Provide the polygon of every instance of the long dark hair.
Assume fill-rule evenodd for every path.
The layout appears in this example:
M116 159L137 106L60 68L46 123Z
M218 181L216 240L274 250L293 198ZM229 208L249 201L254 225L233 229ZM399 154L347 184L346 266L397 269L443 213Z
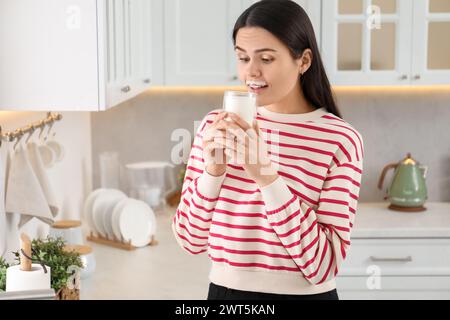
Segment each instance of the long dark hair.
M309 48L312 52L312 62L310 67L300 78L301 87L306 100L314 106L319 107L325 107L327 111L341 118L342 117L337 107L325 69L321 58L312 24L307 14L302 7L293 1L289 0L262 0L254 4L247 9L240 15L235 24L233 31L233 44L236 45L236 37L239 30L244 27L260 27L270 32L287 46L290 50L292 56L295 60L301 57L305 49Z

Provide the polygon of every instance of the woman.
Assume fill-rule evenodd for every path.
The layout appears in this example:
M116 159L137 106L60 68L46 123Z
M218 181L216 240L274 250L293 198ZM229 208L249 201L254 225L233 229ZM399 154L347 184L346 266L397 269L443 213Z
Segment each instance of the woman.
M238 18L233 31L240 80L248 86L248 90L257 93L258 113L252 127L235 114L213 111L204 118L194 142L186 171L181 201L173 221L173 230L179 245L192 255L207 251L212 263L208 299L338 299L335 278L350 246L350 233L355 216L362 172L363 142L361 135L349 124L342 120L334 101L331 90L320 56L311 22L303 9L293 1L263 0L252 5Z

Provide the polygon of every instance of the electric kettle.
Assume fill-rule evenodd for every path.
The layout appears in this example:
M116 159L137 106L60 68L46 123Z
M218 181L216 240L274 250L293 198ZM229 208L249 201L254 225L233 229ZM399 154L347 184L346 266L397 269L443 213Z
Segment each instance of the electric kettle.
M391 169L395 169L392 180L387 190L387 195L384 199L389 199L390 203L389 209L400 211L414 212L427 210L425 209L424 204L427 199L426 175L427 173L428 167L421 164L412 158L410 153L408 153L406 158L397 163L389 164L384 167L379 180L378 187L381 191L386 173Z

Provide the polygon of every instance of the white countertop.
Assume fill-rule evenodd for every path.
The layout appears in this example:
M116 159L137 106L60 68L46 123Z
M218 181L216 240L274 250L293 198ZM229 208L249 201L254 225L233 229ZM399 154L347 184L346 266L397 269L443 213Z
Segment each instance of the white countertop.
M450 203L446 202L429 202L425 204L427 211L417 212L399 212L388 209L389 203L385 202L381 203L359 203L351 236L351 238L443 238L445 237L450 238Z
M81 283L81 299L198 299L203 300L207 297L208 286L209 260L206 254L192 256L186 253L179 247L172 234L171 227L171 220L176 208L170 208L165 212L158 212L157 217L157 229L156 238L160 243L155 246L150 246L130 251L123 250L89 242L87 244L92 245L97 263L95 274ZM407 237L450 237L450 203L426 203L427 211L416 213L395 212L387 209L388 203L359 203L354 227L352 233L352 238Z
M194 256L184 252L178 245L171 231L171 223L175 208L157 214L157 231L155 237L158 242L156 246L149 246L130 251L115 248L87 241L86 244L92 245L96 260L96 269L94 274L81 282L80 298L84 300L89 299L145 299L156 300L160 299L169 300L186 299L205 300L207 295L209 282L208 277L210 263L208 256L204 254Z

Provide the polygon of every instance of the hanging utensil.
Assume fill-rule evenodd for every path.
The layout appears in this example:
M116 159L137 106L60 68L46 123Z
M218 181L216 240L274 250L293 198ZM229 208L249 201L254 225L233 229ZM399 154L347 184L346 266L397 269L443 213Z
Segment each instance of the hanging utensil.
M31 124L28 128L29 133L27 138L25 142L27 145L32 135L34 134L35 130L35 126Z
M14 145L13 150L16 150L16 148L21 139L23 135L24 134L22 129L17 129L14 134L15 134L17 140L15 144Z

